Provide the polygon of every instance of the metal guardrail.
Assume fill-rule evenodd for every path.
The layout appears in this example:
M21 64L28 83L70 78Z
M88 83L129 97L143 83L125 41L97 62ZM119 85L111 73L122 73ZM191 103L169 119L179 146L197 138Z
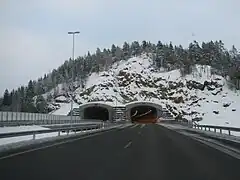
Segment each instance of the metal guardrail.
M72 131L76 133L78 131L83 131L88 130L99 129L103 127L103 125L101 124L97 124L95 125L88 125L72 127L52 129L38 130L31 131L15 132L4 133L0 133L0 138L6 138L22 136L33 135L33 139L35 139L37 134L42 134L47 133L58 132L58 136L60 136L60 132L67 132L68 135L70 131Z
M199 129L207 131L211 131L212 128L216 134L217 131L218 129L221 134L224 133L221 131L225 130L228 131L228 135L232 135L231 134L232 131L236 132L240 132L240 128L232 127L219 126L207 125L203 125L193 124L193 128Z

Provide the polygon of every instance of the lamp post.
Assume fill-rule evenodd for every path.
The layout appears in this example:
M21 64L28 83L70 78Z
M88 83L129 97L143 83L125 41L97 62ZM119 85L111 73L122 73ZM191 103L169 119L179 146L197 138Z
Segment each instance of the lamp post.
M74 40L75 34L79 34L81 32L77 31L73 31L75 32L68 32L68 34L73 36L73 40L72 55L72 59L74 62ZM71 105L71 121L70 119L71 123L71 127L72 127L73 117L73 98L72 96ZM74 77L74 69L72 69L72 90L73 88L74 80L73 75Z

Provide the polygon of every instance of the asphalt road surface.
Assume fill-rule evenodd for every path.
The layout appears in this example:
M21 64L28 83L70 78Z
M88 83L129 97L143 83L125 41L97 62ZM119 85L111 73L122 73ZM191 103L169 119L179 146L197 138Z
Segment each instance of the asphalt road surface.
M66 143L56 146L30 152L0 160L0 180L57 180L73 180L77 179L82 180L149 180L211 180L240 180L240 164L239 160L232 157L208 146L178 133L155 124L149 124L145 125L141 124L139 125L133 125L126 128L114 130L100 134Z

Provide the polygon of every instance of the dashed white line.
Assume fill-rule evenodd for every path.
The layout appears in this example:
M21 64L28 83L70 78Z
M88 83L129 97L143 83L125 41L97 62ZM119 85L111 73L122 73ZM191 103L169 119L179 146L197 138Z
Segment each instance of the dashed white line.
M134 128L139 125L137 124L134 125L130 128Z
M129 147L132 143L131 141L123 147L125 148L125 149Z
M142 124L141 127L142 128L146 125L144 124Z

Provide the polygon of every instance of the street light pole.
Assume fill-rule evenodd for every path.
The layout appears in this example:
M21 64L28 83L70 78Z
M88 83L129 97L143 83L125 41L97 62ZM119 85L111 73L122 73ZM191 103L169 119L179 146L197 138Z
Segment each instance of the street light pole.
M67 33L73 36L73 40L72 55L72 60L74 64L74 44L75 46L74 42L75 44L74 40L75 34L79 34L81 32L78 31L74 31L76 32L69 32ZM72 127L73 117L73 98L72 96L71 105L71 121L70 119L71 123L71 127ZM72 69L72 89L73 91L74 79L74 77L73 79L74 75L74 69Z

